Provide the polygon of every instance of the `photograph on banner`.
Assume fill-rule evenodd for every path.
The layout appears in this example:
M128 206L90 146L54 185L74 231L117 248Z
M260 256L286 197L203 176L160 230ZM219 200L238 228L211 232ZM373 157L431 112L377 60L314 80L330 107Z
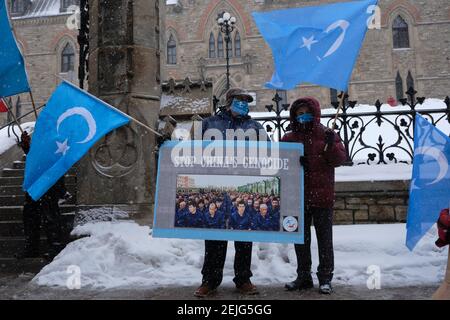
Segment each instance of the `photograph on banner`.
M303 170L298 159L304 153L302 144L229 141L212 142L208 141L169 141L160 148L157 184L153 237L271 242L288 243L303 243Z
M280 181L278 177L199 175L178 175L177 180L176 209L174 227L191 227L236 230L249 230L280 231L280 211L279 199Z

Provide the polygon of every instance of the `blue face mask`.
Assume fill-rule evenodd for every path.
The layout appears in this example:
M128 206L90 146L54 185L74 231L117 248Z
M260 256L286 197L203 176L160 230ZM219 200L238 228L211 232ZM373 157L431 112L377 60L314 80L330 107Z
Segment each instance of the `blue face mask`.
M310 113L307 113L297 116L296 120L301 124L308 123L312 122L314 118L312 114Z
M234 99L231 105L231 111L232 111L242 116L244 116L248 115L249 111L249 106L248 102L244 101L239 101L241 100Z

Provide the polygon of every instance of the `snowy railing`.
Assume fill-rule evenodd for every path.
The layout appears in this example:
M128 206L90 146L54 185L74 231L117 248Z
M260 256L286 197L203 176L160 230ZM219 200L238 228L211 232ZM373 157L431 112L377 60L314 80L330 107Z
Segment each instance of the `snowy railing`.
M450 98L446 96L445 100L433 99L426 99L422 97L416 97L417 92L411 87L406 93L408 98L400 100L400 105L393 106L376 101L375 105L358 105L356 101L349 101L346 94L344 101L344 106L337 119L335 130L341 138L347 150L347 165L366 164L412 163L414 146L414 129L415 117L418 112L445 133L450 135ZM254 119L261 123L275 142L289 129L290 122L286 104L283 108L277 107L277 111L267 112L256 112L251 114ZM334 108L322 110L322 124L330 128L336 113L337 104L334 104Z
M12 120L8 117L6 125L0 126L0 131L1 131L6 128L7 138L10 138L12 133L14 135L17 143L21 142L20 141L20 131L15 120ZM16 120L20 123L25 118L31 115L32 114L34 114L34 110L32 110L18 117L16 117ZM20 108L20 101L18 98L15 108ZM37 111L44 107L46 105L43 105L36 107L36 111ZM12 105L11 103L8 105ZM12 112L14 112L13 109Z

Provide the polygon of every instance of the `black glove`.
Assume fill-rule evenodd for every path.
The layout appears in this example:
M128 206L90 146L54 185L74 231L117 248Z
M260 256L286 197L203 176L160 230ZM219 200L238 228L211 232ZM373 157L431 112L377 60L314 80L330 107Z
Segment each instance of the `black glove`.
M167 134L163 134L162 136L158 136L157 139L157 148L159 149L163 143L169 140L171 140L171 136Z
M24 131L21 136L21 140L19 143L19 145L23 150L25 154L28 154L29 150L30 150L31 138L27 132L28 131Z
M329 129L325 131L325 144L330 148L334 145L335 141L335 132L333 130Z
M309 162L308 158L304 156L300 156L299 161L303 168L306 169L309 167Z

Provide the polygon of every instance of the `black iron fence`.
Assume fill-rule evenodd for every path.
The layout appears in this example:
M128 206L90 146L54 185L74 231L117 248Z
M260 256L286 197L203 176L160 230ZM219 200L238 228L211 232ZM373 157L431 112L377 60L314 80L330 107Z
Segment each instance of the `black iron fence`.
M417 97L417 92L411 87L406 93L407 98L399 100L399 106L392 106L387 110L378 99L373 106L367 106L363 108L354 101L349 100L348 94L344 98L344 103L334 128L341 138L346 148L347 154L347 161L345 165L366 164L411 163L413 159L414 145L414 129L415 117L418 112L434 125L439 127L445 131L450 133L450 100L448 96L443 100L434 100L436 107L429 103L425 106L426 97ZM272 138L279 141L284 133L290 130L290 122L286 112L290 105L280 105L281 98L276 94L273 100L275 105L266 106L267 111L275 113L273 116L262 117L256 116L255 119L261 123ZM322 114L322 124L331 128L335 116L335 112ZM338 108L338 103L333 103L334 110Z
M439 127L445 132L450 132L450 97L447 96L444 100L434 100L434 103L429 103L424 105L425 97L417 97L415 89L411 88L406 92L407 98L399 100L400 104L387 110L378 99L373 106L362 107L355 101L351 101L345 94L343 107L336 121L335 130L341 138L346 148L347 156L347 165L364 164L411 163L413 159L414 145L414 131L415 117L418 112L434 125ZM261 123L274 141L279 141L284 134L291 129L287 110L289 109L289 104L281 104L281 99L277 93L273 99L276 105L267 105L266 108L271 116L256 116L255 119ZM20 134L15 126L13 119L0 128L8 128L8 137L14 135L19 143ZM331 126L335 116L335 111L322 114L322 124L329 127ZM19 121L33 113L31 111L17 118ZM338 104L334 102L333 107L337 110ZM36 109L42 109L42 105Z

